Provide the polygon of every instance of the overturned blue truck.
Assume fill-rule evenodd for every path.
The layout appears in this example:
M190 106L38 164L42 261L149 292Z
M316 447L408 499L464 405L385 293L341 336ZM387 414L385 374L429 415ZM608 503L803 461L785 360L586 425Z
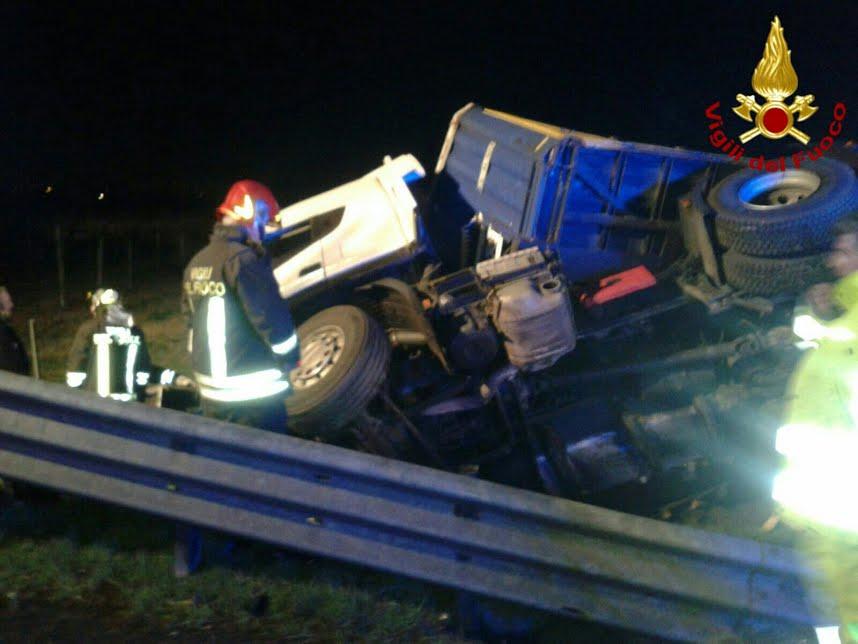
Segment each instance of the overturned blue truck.
M826 159L787 172L761 173L736 165L731 157L621 141L568 130L469 104L454 115L432 177L408 154L391 160L365 177L284 209L269 237L281 291L295 305L303 362L292 376L295 392L289 403L290 421L299 434L403 459L574 498L615 500L643 487L707 477L727 465L740 464L749 483L764 485L784 386L798 354L790 327L794 295L826 276L824 257L830 225L857 204L855 175L848 163Z

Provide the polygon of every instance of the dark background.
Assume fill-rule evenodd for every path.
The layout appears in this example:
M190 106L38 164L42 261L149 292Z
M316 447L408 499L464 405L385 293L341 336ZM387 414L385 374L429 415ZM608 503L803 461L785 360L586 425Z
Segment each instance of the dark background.
M384 154L414 153L431 171L452 113L469 101L570 128L640 141L708 150L705 107L720 99L728 133L736 136L747 126L729 111L736 93L753 93L750 83L774 14L780 15L799 80L799 94L814 93L821 111L802 127L817 140L826 126L835 100L844 100L851 109L843 139L854 136L858 104L854 75L858 13L857 3L667 2L448 3L444 2L184 3L122 1L107 3L4 2L0 14L3 24L0 113L2 125L0 188L8 203L26 203L35 196L105 214L116 208L213 208L233 180L249 176L269 183L283 205L364 173L379 164ZM748 146L770 155L777 145L759 138ZM6 216L20 216L20 207L4 209ZM55 189L49 197L41 193L49 183Z

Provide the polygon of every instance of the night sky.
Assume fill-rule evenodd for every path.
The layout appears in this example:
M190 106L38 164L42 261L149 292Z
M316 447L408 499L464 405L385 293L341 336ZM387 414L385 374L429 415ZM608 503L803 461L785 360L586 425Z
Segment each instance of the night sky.
M571 128L633 140L707 150L705 107L719 98L735 135L747 128L729 112L735 93L753 93L749 82L775 13L780 16L798 76L800 94L813 93L821 110L803 129L817 138L825 127L836 99L850 107L846 136L857 138L858 98L855 68L858 3L710 2L688 3L456 3L414 1L394 3L205 3L130 2L80 3L6 2L0 10L3 23L1 191L21 194L51 184L80 200L105 190L110 198L182 202L192 197L213 206L234 179L249 176L269 183L283 205L370 170L387 154L414 152L428 170L434 165L451 114L469 101Z

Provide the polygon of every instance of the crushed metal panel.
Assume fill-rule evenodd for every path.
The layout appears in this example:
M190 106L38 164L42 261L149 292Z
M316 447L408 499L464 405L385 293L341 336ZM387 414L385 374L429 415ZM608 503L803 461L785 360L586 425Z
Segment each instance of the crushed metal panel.
M599 271L599 254L605 254L605 266L616 264L613 256L626 256L625 264L641 258L657 261L665 250L676 249L677 227L658 223L676 221L675 200L711 166L729 163L730 157L661 146L626 142L571 130L470 104L454 116L439 165L440 202L447 207L433 210L434 217L445 217L455 203L468 218L481 211L486 223L516 247L553 246L568 257L575 249L589 253L592 265Z
M475 106L462 113L457 113L451 126L452 136L448 135L438 166L441 170L437 185L445 194L436 195L437 200L447 203L465 203L470 213L483 212L486 222L507 240L518 239L528 217L538 199L544 168L553 158L555 148L563 141L557 135L564 131ZM442 209L433 216L446 216Z
M624 144L614 141L603 148L589 140L586 145L576 140L573 156L551 170L562 185L554 189L554 203L542 202L538 215L535 237L554 247L564 260L563 264L569 277L573 271L578 279L586 276L585 272L569 264L566 257L575 262L578 257L586 257L594 275L629 267L641 263L657 268L670 262L681 248L681 236L678 218L677 202L680 196L691 189L714 163L728 163L726 156L713 163L713 155L648 145Z

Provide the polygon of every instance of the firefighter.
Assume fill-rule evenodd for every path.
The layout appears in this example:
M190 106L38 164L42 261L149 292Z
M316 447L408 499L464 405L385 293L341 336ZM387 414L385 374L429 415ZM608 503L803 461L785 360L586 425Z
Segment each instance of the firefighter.
M133 316L124 308L117 290L110 288L101 288L88 295L91 317L80 326L73 341L67 362L66 382L68 386L96 392L101 396L123 401L143 400L146 386L151 383L164 385L181 384L184 377L177 378L174 370L157 367L152 364L143 332L134 322Z
M834 285L814 285L806 296L811 308L794 318L794 329L809 350L796 368L789 385L784 425L778 429L776 448L785 458L785 466L775 479L772 497L779 503L785 518L799 529L799 548L822 574L823 590L835 600L840 619L839 636L842 642L855 642L858 638L858 484L858 360L858 212L838 222L834 229L835 241L826 263L839 280Z
M208 245L196 254L185 269L183 283L183 308L189 324L188 345L205 416L278 432L286 432L285 397L289 394L290 384L288 374L298 361L299 350L297 337L286 301L280 297L270 261L261 244L266 223L278 214L278 204L267 187L255 181L245 180L233 184L216 213L216 222Z
M9 323L14 309L14 305L11 296L5 286L0 286L0 369L24 375L30 375L30 362L22 343L18 335Z

